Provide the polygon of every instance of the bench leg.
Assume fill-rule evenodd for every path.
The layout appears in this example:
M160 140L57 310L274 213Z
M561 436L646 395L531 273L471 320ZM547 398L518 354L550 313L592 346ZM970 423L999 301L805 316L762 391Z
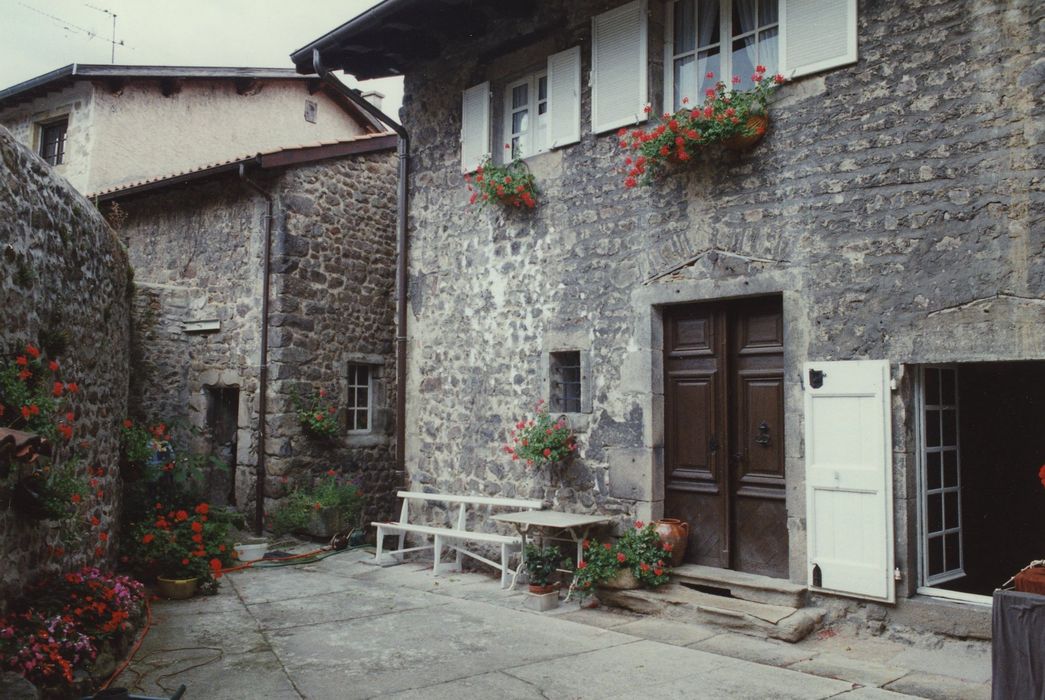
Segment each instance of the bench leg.
M433 558L433 576L438 576L440 572L440 568L443 548L443 541L440 535L434 535Z
M382 558L384 532L382 527L379 524L377 527L376 542L375 563L380 563Z
M507 587L508 580L510 552L509 551L509 547L507 543L502 543L501 548L501 588L503 589Z

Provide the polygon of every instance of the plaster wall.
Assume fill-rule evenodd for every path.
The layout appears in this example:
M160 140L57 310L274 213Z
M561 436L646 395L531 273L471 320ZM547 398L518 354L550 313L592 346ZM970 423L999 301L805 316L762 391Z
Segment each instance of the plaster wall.
M790 579L806 582L806 531L801 366L807 360L889 359L899 385L892 398L896 551L901 595L913 592L916 512L911 374L903 369L912 363L1045 358L1045 246L1040 175L1042 163L1042 8L1038 3L922 0L859 3L859 63L799 79L778 92L767 137L749 154L712 151L688 168L645 188L625 189L616 134L590 134L590 91L582 88L581 143L527 159L541 192L536 212L471 211L460 173L460 91L488 79L492 84L495 125L504 84L542 66L547 54L580 44L584 75L591 67L590 17L620 3L543 1L533 18L497 28L408 73L402 117L412 137L410 289L407 466L412 487L461 493L543 496L558 508L650 519L663 511L663 386L661 312L666 304L782 293L785 319L785 440ZM509 428L546 389L546 352L576 346L590 354L592 411L571 416L580 434L580 455L559 485L511 460L501 451ZM649 82L654 114L661 112L664 4L650 1ZM543 37L507 51L494 44L527 36Z
M40 152L40 124L64 117L68 118L67 138L63 163L54 168L57 173L65 177L81 193L87 192L93 153L94 94L90 83L80 82L33 100L26 104L0 110L0 124L8 129L15 139L34 152Z

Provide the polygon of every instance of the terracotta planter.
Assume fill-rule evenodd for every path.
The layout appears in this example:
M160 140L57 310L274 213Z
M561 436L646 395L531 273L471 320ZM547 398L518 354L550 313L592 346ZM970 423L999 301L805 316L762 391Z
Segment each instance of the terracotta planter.
M665 518L655 522L655 530L659 536L661 541L671 545L671 567L679 567L683 562L689 534L689 526L686 522L672 518Z
M198 583L198 578L178 579L168 578L161 576L157 576L157 588L160 594L166 598L173 600L181 600L193 597L197 589Z
M542 595L554 592L558 589L558 583L549 583L547 584L529 584L529 592L538 595Z
M748 136L738 135L722 141L722 146L728 150L737 151L742 151L750 149L762 139L769 125L769 120L767 115L759 114L749 114L746 125L756 133Z
M630 590L640 588L640 582L634 575L630 568L621 568L615 577L599 584L600 588L615 590Z

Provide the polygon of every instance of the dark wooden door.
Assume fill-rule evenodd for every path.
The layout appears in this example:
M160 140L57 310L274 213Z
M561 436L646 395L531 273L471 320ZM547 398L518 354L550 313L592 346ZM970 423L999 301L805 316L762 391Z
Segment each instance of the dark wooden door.
M779 577L788 577L788 563L783 442L783 329L781 300L775 297L670 307L665 311L665 516L689 521L691 530L685 561Z

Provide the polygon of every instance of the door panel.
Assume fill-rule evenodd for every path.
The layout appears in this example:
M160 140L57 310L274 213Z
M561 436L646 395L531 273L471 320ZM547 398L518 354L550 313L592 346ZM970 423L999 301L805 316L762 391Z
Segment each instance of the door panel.
M783 444L783 331L780 299L761 299L672 307L665 311L665 515L687 520L692 526L686 561L713 566L730 567L754 573L786 577L788 573Z

